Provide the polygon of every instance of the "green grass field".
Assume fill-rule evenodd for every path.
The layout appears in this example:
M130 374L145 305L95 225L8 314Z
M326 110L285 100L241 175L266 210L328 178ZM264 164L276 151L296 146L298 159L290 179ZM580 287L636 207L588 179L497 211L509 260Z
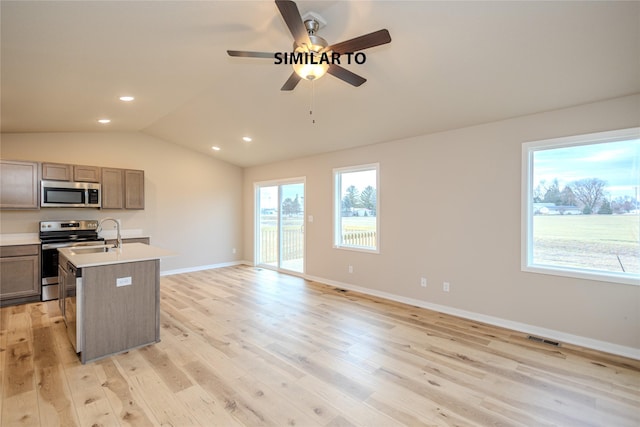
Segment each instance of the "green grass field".
M570 266L617 272L622 272L622 267L626 272L640 273L640 217L636 215L558 215L556 216L534 216L533 220L534 250L534 263Z

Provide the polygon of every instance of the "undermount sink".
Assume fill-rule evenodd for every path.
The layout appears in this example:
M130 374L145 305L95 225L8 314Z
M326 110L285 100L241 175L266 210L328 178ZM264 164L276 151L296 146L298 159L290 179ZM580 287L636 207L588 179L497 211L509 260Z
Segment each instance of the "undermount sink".
M87 247L80 247L72 248L71 251L72 254L77 254L98 253L104 253L109 252L115 249L111 246L89 246Z

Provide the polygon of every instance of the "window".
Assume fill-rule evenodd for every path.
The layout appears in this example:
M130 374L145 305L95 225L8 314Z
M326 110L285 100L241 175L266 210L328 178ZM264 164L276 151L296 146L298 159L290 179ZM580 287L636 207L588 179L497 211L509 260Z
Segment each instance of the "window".
M615 131L525 143L522 152L523 168L522 187L522 270L527 271L631 284L640 284L640 128Z
M379 167L378 163L358 166L334 169L334 247L340 248L378 252L379 244L379 223L378 219L379 209L378 185Z

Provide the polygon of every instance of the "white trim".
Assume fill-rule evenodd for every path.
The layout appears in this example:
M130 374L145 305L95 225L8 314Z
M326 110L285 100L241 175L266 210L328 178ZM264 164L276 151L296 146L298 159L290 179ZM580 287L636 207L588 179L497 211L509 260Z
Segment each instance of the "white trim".
M332 169L333 179L333 215L332 226L333 230L332 247L335 249L348 250L368 253L379 254L381 246L380 225L380 162L367 164L334 168ZM337 222L338 218L342 219L342 201L341 182L343 173L360 172L370 171L375 169L376 175L376 248L343 245L341 241L342 232Z
M278 268L280 268L281 254L280 240L281 232L281 211L280 206L282 202L282 185L303 184L303 204L302 208L303 212L303 240L303 271L294 273L303 274L306 270L307 225L306 190L306 176L292 178L254 182L254 196L253 200L254 204L253 215L254 219L253 224L254 258L257 262L260 258L261 249L257 234L260 229L260 216L259 211L261 202L260 197L260 191L261 187L275 186L278 187L278 243ZM265 264L257 264L257 266L262 267L268 266Z
M533 213L531 207L532 200L533 162L533 155L535 151L614 142L640 138L640 127L633 128L556 138L544 140L526 142L522 144L521 171L521 271L533 273L569 277L630 285L640 285L640 274L620 273L610 271L565 267L558 265L533 264Z
M435 311L508 329L528 334L539 336L557 341L592 349L633 359L640 360L640 348L629 347L555 330L478 313L459 309L452 307L435 304L424 301L375 290L305 274L306 279L328 286L337 287L385 299Z

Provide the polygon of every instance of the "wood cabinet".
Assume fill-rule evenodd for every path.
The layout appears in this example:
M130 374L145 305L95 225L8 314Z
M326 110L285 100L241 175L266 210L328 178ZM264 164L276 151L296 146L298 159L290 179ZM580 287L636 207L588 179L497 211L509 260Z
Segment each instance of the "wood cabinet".
M72 165L65 164L51 163L42 163L42 179L45 180L72 181Z
M65 299L67 295L69 288L69 284L71 284L71 280L76 278L71 276L72 275L68 268L68 259L63 255L59 253L58 256L58 303L60 311L63 317L65 316Z
M102 209L144 209L144 171L140 170L134 170L110 168L102 168Z
M57 181L92 182L101 183L101 201L102 209L120 209L143 210L145 206L144 171L140 170L112 168L102 168L97 166L75 165L45 162L41 164L34 162L0 160L0 209L39 209L39 179Z
M96 166L73 165L73 181L80 182L94 182L99 183L101 178L101 168Z
M3 305L19 298L20 302L30 300L40 300L40 294L41 283L40 274L40 245L16 245L14 246L4 246L0 247L0 302Z
M137 209L139 210L144 209L144 171L140 170L125 170L125 209Z
M39 209L38 175L39 167L38 163L32 162L0 160L0 209Z
M102 357L160 341L159 324L159 260L152 260L82 268L82 289L76 296L82 300L77 315L80 320L79 332L82 341L81 362L85 363ZM122 278L128 279L126 283L121 283Z
M102 209L124 209L124 170L111 168L102 168L101 175L102 173L102 187L101 191L102 197Z
M94 166L76 165L53 163L42 163L42 179L45 180L69 181L82 182L100 182L100 167Z

